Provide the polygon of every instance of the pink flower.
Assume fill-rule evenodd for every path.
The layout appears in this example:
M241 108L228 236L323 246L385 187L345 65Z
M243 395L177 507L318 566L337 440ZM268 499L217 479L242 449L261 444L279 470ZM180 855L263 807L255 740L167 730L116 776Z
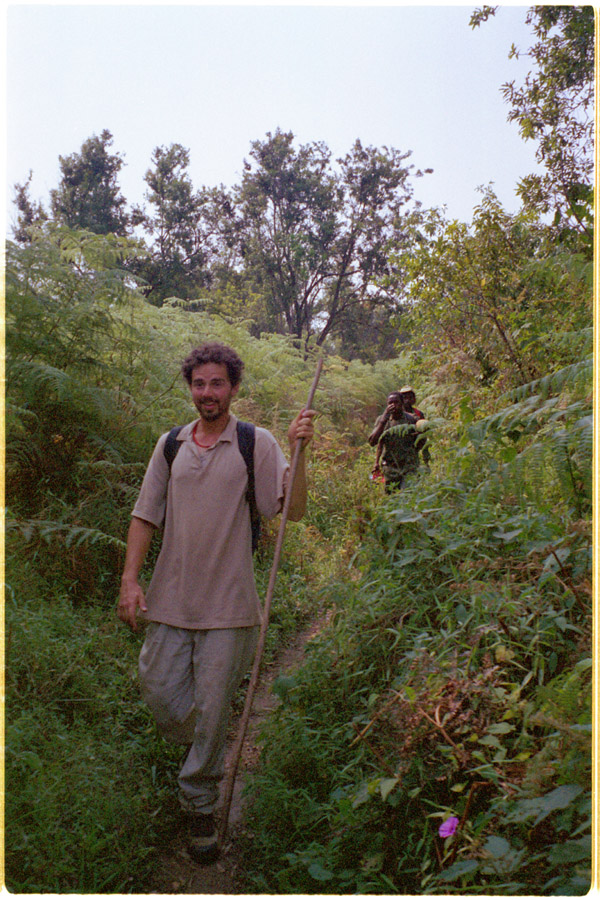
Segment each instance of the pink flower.
M444 821L439 828L439 833L440 837L445 838L453 835L456 831L459 824L459 820L457 816L452 816Z

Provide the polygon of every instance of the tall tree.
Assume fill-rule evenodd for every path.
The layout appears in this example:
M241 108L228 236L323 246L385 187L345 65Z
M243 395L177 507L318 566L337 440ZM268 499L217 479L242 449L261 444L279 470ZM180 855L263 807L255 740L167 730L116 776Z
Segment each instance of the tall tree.
M245 161L242 183L236 193L237 209L241 217L240 248L245 268L264 295L272 329L289 333L300 339L309 331L326 276L334 238L336 209L338 198L334 180L328 172L330 153L324 144L316 143L302 147L297 153L293 147L293 134L278 131L273 135L269 133L266 140L252 142L251 162Z
M33 174L30 170L27 180L21 184L17 182L14 186L15 195L14 202L17 212L17 218L12 230L15 240L22 244L30 243L32 239L31 227L35 225L39 225L46 221L48 217L41 202L32 201L29 191Z
M340 172L338 180L342 202L336 237L336 269L328 284L326 320L318 339L319 344L331 333L342 330L346 314L355 319L368 311L371 324L383 314L388 314L401 311L403 294L402 272L391 263L391 250L403 250L414 235L414 225L420 218L418 202L410 209L413 190L409 180L410 176L421 177L423 173L405 162L412 154L388 148L364 147L358 139L349 153L338 161Z
M134 210L135 222L142 225L152 240L149 257L139 262L138 272L146 281L144 292L153 304L160 305L168 296L183 299L195 298L208 281L208 273L206 268L207 250L202 226L203 210L209 192L196 192L187 171L190 160L189 150L177 143L167 147L156 147L152 155L152 167L144 174L147 187L146 198L152 209L148 212L138 209Z
M118 184L118 175L123 165L122 155L108 152L114 140L111 132L105 129L100 136L93 135L82 144L80 152L59 158L59 164L62 175L58 188L51 191L51 210L56 222L72 228L86 229L95 233L125 235L128 229L129 220L125 209L126 201L120 192Z
M268 133L265 141L253 141L250 161L245 161L242 183L236 192L240 246L245 269L265 296L273 328L292 334L298 342L314 339L318 345L342 332L346 316L357 320L357 310L394 305L398 300L380 287L384 276L389 272L388 253L391 243L402 243L408 213L403 208L413 195L408 183L411 167L404 162L410 154L384 148L363 147L358 139L350 152L333 167L330 152L325 143L312 143L295 150L293 132Z
M594 135L595 33L594 10L592 6L565 6L542 5L530 7L525 20L533 29L535 40L530 50L522 52L513 45L511 57L527 56L534 64L521 86L513 81L503 86L504 97L511 106L508 119L518 123L523 139L537 141L537 159L545 168L545 174L527 176L520 184L519 191L526 204L540 212L555 212L555 226L572 226L588 238L591 252L591 236L593 223L592 198L594 159ZM495 13L495 8L485 7L472 15L471 24L473 28Z

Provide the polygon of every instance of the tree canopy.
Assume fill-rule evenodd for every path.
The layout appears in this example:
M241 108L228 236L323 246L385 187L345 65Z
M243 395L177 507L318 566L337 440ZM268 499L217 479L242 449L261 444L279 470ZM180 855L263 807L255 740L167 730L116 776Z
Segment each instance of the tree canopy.
M535 40L531 48L524 52L513 45L511 57L528 56L534 65L521 86L513 80L502 87L503 95L511 107L507 119L518 124L522 138L537 142L537 158L544 168L544 174L529 175L520 182L519 191L525 204L544 213L555 213L555 224L563 228L572 224L590 238L593 224L592 201L594 159L594 95L595 31L594 10L592 6L567 6L542 5L530 7L525 20L533 29ZM495 8L485 7L473 13L471 23L474 28L496 12Z
M409 213L405 208L413 195L409 179L412 167L405 162L410 154L391 149L364 147L358 139L348 154L333 166L329 149L321 142L293 148L294 134L278 131L263 141L253 141L251 159L245 162L243 180L236 193L241 254L251 279L263 292L274 329L284 330L306 344L312 337L319 346L330 336L340 336L351 317L361 313L369 317L379 307L385 306L388 313L398 308L398 298L381 289L382 278L389 273L389 249L403 242Z
M174 144L169 147L156 147L152 155L153 168L148 169L144 179L148 187L146 198L152 209L150 213L139 209L135 209L135 221L143 227L152 240L150 253L136 264L136 270L145 280L144 292L152 303L159 305L166 297L194 298L203 285L204 275L204 255L200 229L201 199L195 191L187 170L189 163L189 151L180 144Z
M111 132L105 128L99 137L94 135L83 143L80 152L59 158L61 179L58 187L51 192L51 207L53 216L56 221L69 227L85 229L95 233L124 235L128 230L129 219L125 210L126 200L118 187L118 175L125 161L119 153L113 154L108 151L114 140Z

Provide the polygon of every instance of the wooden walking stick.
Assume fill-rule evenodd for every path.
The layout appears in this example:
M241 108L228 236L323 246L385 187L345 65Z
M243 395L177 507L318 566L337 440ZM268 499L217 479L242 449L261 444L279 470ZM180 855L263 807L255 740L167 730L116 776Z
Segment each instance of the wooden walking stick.
M219 833L219 842L222 847L227 831L229 815L237 771L258 679L266 637L270 610L281 552L291 499L292 489L295 478L303 440L298 439L294 450L287 489L277 538L263 613L263 618L259 634L250 681L233 753L233 759L227 778L222 816ZM310 409L322 369L323 359L320 357L305 408Z

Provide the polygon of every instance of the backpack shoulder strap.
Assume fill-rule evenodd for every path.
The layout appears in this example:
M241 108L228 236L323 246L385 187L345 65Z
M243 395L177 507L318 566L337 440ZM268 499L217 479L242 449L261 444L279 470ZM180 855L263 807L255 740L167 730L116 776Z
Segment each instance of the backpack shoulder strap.
M183 426L177 426L172 428L168 434L163 448L163 452L169 468L169 473L170 473L173 462L180 448L180 442L176 439Z
M252 423L237 420L237 431L239 448L248 468L254 470L254 461L253 457L255 438L255 427Z
M252 533L252 549L254 553L258 546L260 535L260 515L257 507L255 493L254 458L255 432L255 426L250 423L237 420L237 433L239 449L247 467L248 479L248 485L246 494L246 498L249 503Z

